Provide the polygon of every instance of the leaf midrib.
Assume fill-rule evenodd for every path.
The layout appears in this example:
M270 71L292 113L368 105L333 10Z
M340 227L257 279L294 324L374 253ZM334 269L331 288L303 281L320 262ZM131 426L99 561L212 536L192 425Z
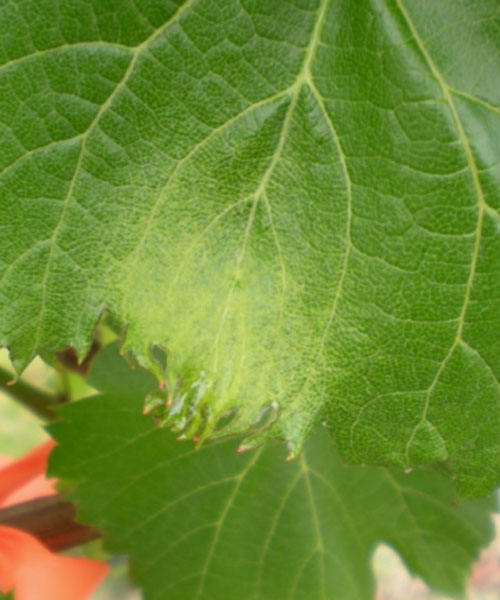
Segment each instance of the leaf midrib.
M126 70L112 92L101 106L86 131L81 136L80 150L76 161L74 173L63 201L63 206L57 223L49 240L50 247L44 272L41 282L41 296L40 311L33 343L32 355L35 355L40 339L41 327L44 321L44 314L46 309L47 289L47 282L59 232L61 228L83 161L87 141L90 134L99 123L102 116L111 105L118 94L126 84L140 56L158 36L162 34L164 30L180 19L196 0L187 0L167 21L140 44L134 48L133 55Z
M410 456L411 446L420 427L428 421L427 417L433 392L448 362L451 358L455 350L462 341L464 326L479 257L482 230L485 212L492 210L486 202L479 176L479 170L476 164L470 143L452 97L451 88L439 70L414 24L402 0L396 0L396 4L416 44L435 80L438 84L448 105L470 171L476 198L477 208L477 217L469 276L466 283L464 297L460 312L457 321L457 327L454 339L428 387L421 419L411 433L406 446L405 459L408 467L411 463ZM440 436L445 448L447 442ZM433 424L434 429L439 433L437 427Z

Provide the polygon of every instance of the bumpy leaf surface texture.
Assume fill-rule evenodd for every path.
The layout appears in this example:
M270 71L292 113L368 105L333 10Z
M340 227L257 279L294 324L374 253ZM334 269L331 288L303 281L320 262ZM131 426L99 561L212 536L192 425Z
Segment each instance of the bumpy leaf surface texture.
M212 435L221 417L231 413L225 432L252 431L245 445L257 445L269 436L286 440L295 456L318 421L329 424L342 455L352 462L408 466L446 461L464 494L481 494L498 483L500 470L500 191L500 18L498 0L140 0L16 0L0 3L0 197L2 217L0 271L0 342L10 347L19 369L37 352L71 345L84 355L99 315L106 309L126 330L124 346L164 384L162 421L201 439ZM166 351L167 370L153 357L155 345Z
M133 576L148 600L220 600L226 598L248 600L372 600L374 588L369 562L375 545L382 539L397 549L412 572L437 589L456 595L463 591L470 565L492 534L488 513L492 506L488 499L457 504L453 482L440 474L418 471L408 474L386 468L342 466L330 435L324 430L315 432L299 458L286 463L284 447L275 443L241 456L235 454L236 440L209 443L197 452L189 442L178 443L172 435L158 429L148 420L136 418L142 402L140 393L152 385L146 376L130 372L111 346L98 359L90 381L109 394L67 405L62 412L64 420L51 429L59 443L51 462L55 475L79 482L73 496L77 503L80 517L104 531L109 549L130 555Z

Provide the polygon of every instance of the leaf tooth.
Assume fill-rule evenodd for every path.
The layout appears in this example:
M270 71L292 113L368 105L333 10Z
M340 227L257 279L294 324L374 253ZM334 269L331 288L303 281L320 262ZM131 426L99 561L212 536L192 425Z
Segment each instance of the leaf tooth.
M237 449L236 452L241 453L254 449L264 444L272 435L272 427L279 415L279 407L277 403L273 402L264 407L252 425L248 434Z
M286 442L288 453L286 460L291 461L298 457L302 452L304 448L305 443L307 436L300 432L297 436L287 438Z
M250 441L251 442L240 444L235 451L235 452L239 454L247 452L256 448L262 445L263 444L259 443L255 444Z
M291 461L298 457L302 452L310 430L310 428L308 427L289 428L284 437L288 451L288 454L286 460Z
M157 362L151 360L148 352L141 352L135 348L129 347L126 339L124 339L120 350L120 354L125 360L131 369L136 369L138 365L147 371L155 378L158 383L158 387L161 388L165 386L165 380L166 378L164 370L160 368Z
M279 437L285 441L288 449L288 453L287 460L291 461L300 455L304 448L305 443L316 426L323 421L321 411L312 411L305 415L302 411L295 411L285 409L282 414L279 423L276 424L276 437ZM333 436L333 431L328 426L328 428Z
M163 415L166 409L166 404L167 400L165 396L165 393L160 390L155 390L147 395L144 400L142 414L147 415L159 416Z
M244 438L242 442L235 452L242 453L259 447L265 444L272 436L270 428L264 430L260 430L256 433L248 436Z
M189 407L191 414L185 428L184 433L186 437L192 439L197 438L199 442L202 441L208 437L209 433L213 427L211 424L212 417L210 408L208 404L205 403L197 407L196 405Z

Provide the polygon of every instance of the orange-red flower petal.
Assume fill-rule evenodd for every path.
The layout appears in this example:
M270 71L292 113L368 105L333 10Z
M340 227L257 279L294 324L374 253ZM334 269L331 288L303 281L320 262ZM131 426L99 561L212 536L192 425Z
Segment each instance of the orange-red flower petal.
M102 582L109 570L109 566L105 563L85 558L76 558L58 555L51 552L33 537L25 532L9 527L0 526L0 590L5 593L14 588L16 600L87 600L95 588Z
M0 526L0 590L5 593L13 589L15 593L15 600L87 600L109 571L109 566L105 563L85 558L76 558L58 555L50 551L34 537L27 533L10 527ZM20 459L6 464L0 470L0 508L43 495L54 493L53 482L44 478L48 457L55 443L51 440L36 448Z
M5 506L12 503L11 496L23 486L36 478L40 475L44 474L46 470L48 457L55 444L53 440L50 440L42 444L21 458L12 462L0 470L0 506ZM26 500L30 498L24 495L21 499ZM37 497L32 495L31 497Z

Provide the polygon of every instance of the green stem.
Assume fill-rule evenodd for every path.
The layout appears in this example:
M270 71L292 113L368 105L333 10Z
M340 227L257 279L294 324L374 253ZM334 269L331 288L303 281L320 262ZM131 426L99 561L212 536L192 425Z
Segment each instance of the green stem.
M59 403L63 404L72 400L72 395L70 377L68 370L62 363L56 365L56 369L59 375L60 386L59 399Z
M47 421L52 421L58 418L53 408L58 403L55 397L40 390L21 380L13 381L13 375L6 370L0 367L0 385L3 391L18 401L38 416Z

